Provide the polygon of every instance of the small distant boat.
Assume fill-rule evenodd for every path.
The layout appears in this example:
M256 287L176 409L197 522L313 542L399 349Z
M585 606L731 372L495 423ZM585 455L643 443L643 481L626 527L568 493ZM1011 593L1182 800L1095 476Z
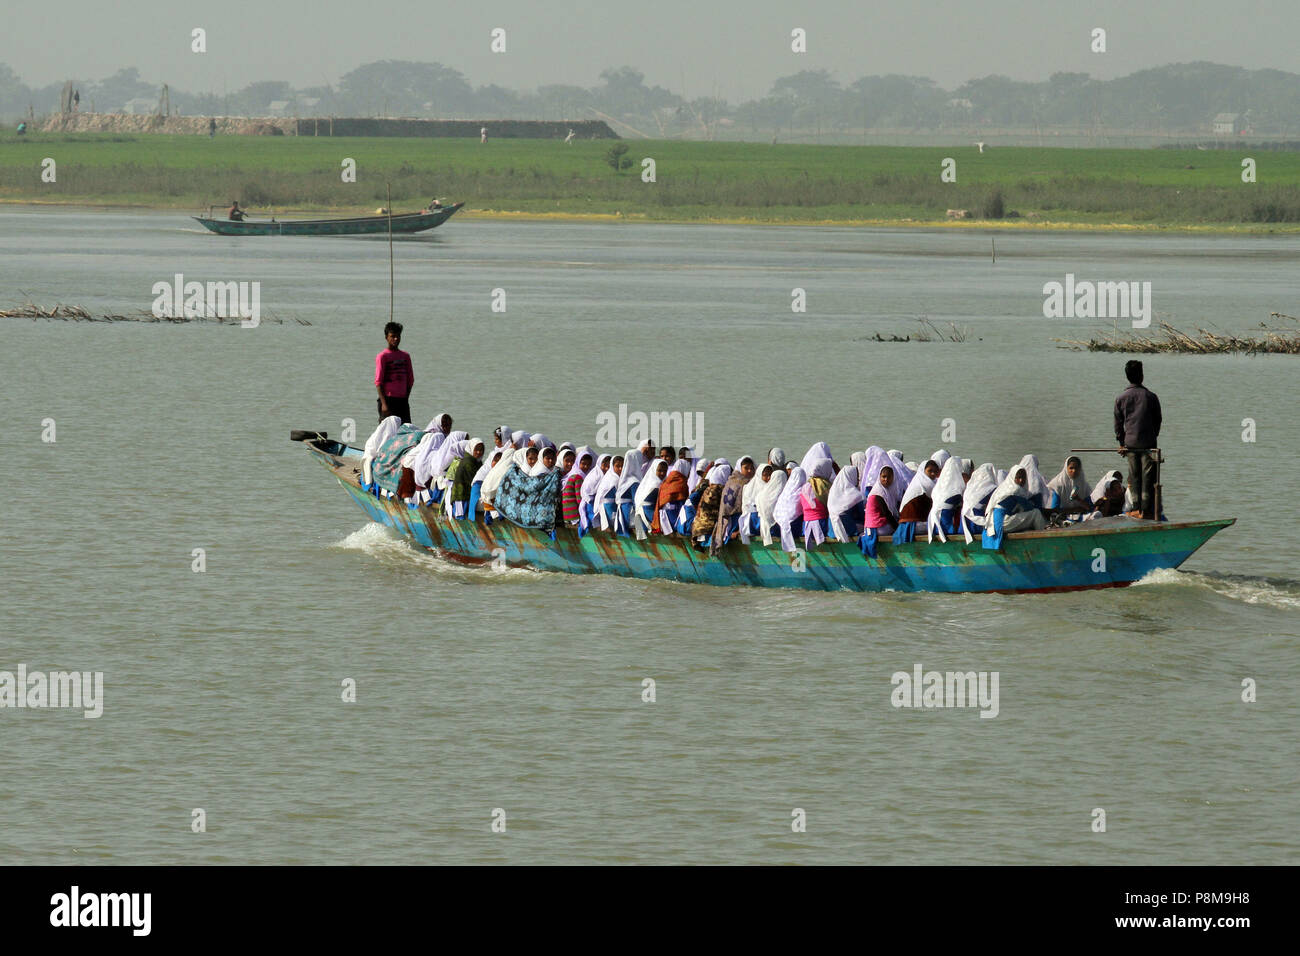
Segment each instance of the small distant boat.
M874 554L866 555L857 542L830 541L794 556L754 538L748 545L734 539L714 557L696 551L686 537L653 535L643 540L598 530L580 536L576 528L561 525L552 532L522 527L504 518L488 524L477 514L474 519L449 520L439 507L410 507L402 499L369 493L361 485L362 450L328 438L321 432L302 431L291 434L322 464L369 517L447 559L472 566L502 562L510 566L580 574L599 573L713 585L855 591L1043 593L1128 586L1154 570L1176 568L1218 532L1235 523L1233 518L1188 522L1103 519L1081 523L1069 529L1011 533L994 550L956 534L946 542L918 540L903 545L881 540Z
M389 229L390 218L386 214L351 218L323 220L251 220L235 221L210 217L192 217L210 231L218 234L232 236L299 235L328 236L386 234ZM396 214L391 217L391 229L394 234L416 233L438 227L464 206L463 202L424 212Z

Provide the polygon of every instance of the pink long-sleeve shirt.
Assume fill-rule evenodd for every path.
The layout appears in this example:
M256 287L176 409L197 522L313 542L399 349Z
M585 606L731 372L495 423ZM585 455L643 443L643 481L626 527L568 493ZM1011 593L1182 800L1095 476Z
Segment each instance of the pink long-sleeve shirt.
M413 386L413 368L410 354L400 349L385 348L376 355L375 366L375 385L381 387L385 397L407 398Z
M888 508L878 495L870 495L867 500L865 512L865 528L892 528L896 527L895 521Z

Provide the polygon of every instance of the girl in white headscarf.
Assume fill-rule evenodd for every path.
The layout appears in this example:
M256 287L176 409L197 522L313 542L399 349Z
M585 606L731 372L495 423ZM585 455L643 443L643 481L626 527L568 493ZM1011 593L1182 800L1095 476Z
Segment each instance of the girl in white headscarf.
M656 459L649 463L645 474L639 484L634 496L632 514L632 526L638 537L651 533L658 500L658 490L670 467L665 459Z
M1058 508L1068 512L1093 511L1091 499L1092 489L1085 477L1081 460L1076 456L1070 456L1066 460L1061 471L1048 482L1048 488L1058 495Z
M692 537L696 539L711 538L716 527L723 490L732 473L732 467L727 459L719 458L705 476L706 487L701 495L692 527Z
M585 474L580 493L580 527L585 532L592 526L595 515L594 504L599 486L605 475L613 456L604 453L596 460L596 464Z
M641 449L629 449L624 456L623 470L619 480L615 497L615 508L619 523L618 532L625 534L631 534L631 511L636 490L645 475L648 464Z
M678 459L669 469L658 489L654 530L659 533L672 534L676 532L676 522L689 495L687 482L691 469L690 459Z
M504 446L500 448L494 448L483 465L479 468L474 477L473 482L478 483L484 482L492 470L500 461L504 457L511 453ZM480 497L482 492L480 485Z
M511 453L504 454L493 469L489 472L480 489L480 499L484 504L485 509L490 508L494 501L495 494L506 474L512 466L518 466L526 475L528 468L526 454L526 449L520 448Z
M688 490L693 495L699 483L700 484L712 463L704 459L697 458L692 460L690 472L688 476Z
M901 499L904 489L893 466L886 464L881 467L877 479L869 491L865 510L866 516L864 527L876 529L879 535L892 534L898 525L898 516Z
M932 503L927 521L928 540L932 541L936 532L941 541L947 541L942 523L942 514L944 510L950 510L954 519L960 520L960 514L966 482L962 472L962 463L960 459L949 458L942 467L931 494Z
M1112 517L1123 513L1126 499L1123 489L1123 480L1119 470L1112 470L1105 473L1102 478L1093 489L1089 499L1100 515L1104 517Z
M992 516L995 509L1001 508L1004 514L1002 530L1006 533L1023 530L1040 530L1047 525L1042 510L1035 506L1028 466L1017 464L994 491L989 500L988 515Z
M1016 469L1024 469L1026 473L1026 482L1025 487L1031 504L1039 508L1050 507L1053 492L1048 488L1047 481L1039 469L1037 456L1028 453L1009 471L1013 478Z
M866 461L860 470L859 489L865 496L869 496L869 491L878 481L880 470L889 465L893 470L894 477L892 483L897 485L901 492L911 481L914 476L914 471L906 467L905 463L891 452L887 452L878 446L872 445L866 451Z
M973 541L971 525L981 529L985 526L990 509L987 501L999 484L994 464L984 463L974 470L965 488L961 513L963 530L968 544Z
M364 483L368 485L373 483L371 469L374 459L382 445L395 435L403 423L400 416L389 416L382 420L365 443L362 464L362 471Z
M624 456L618 455L611 460L611 465L598 486L595 498L594 507L601 530L616 531L618 522L617 509L615 505L618 488L625 465Z
M752 519L757 514L756 497L764 484L763 473L772 467L770 463L765 463L763 467L757 470L753 479L746 483L742 492L741 507L739 522L742 540L746 540L751 531ZM747 456L743 456L737 464L741 464L747 460L753 461Z
M438 478L444 475L450 463L462 454L458 443L469 439L469 434L464 431L453 431L438 447L436 451L432 454L428 469L431 478Z
M551 473L557 469L556 451L554 446L546 446L538 449L538 454L536 462L528 472L529 476L539 476Z
M899 522L926 522L933 503L932 493L942 468L931 458L918 470L905 489L899 504Z
M789 471L788 479L778 497L773 509L773 520L780 528L782 547L786 552L794 552L797 548L795 534L802 531L802 507L800 503L800 494L807 481L806 474L802 467L796 466Z
M759 530L765 546L770 546L773 540L772 531L777 522L775 516L775 507L789 479L783 468L769 462L770 474L763 482L761 472L758 479L762 483L755 498L756 509L759 519Z
M864 509L864 498L858 487L858 466L851 465L841 471L832 484L828 495L827 506L830 524L836 538L843 542L852 541L860 534Z

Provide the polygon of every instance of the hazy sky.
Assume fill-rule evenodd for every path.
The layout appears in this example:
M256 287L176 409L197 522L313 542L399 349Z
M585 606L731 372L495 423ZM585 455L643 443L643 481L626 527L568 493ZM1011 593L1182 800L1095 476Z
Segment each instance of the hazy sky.
M74 77L99 79L125 66L137 66L143 79L194 92L231 92L255 80L286 80L296 86L332 84L357 65L384 58L435 61L462 71L474 86L492 83L523 91L551 82L595 86L601 69L631 64L646 74L646 81L692 97L715 93L733 102L765 95L774 79L803 69L829 69L843 84L866 74L901 73L930 76L946 88L992 73L1039 81L1057 71L1080 71L1106 79L1165 63L1204 60L1252 68L1295 69L1296 40L1300 35L1300 4L1292 0L1000 0L676 0L498 0L449 4L420 0L121 0L16 0L6 5L0 55L32 87ZM195 26L207 29L208 53L190 53L190 33ZM791 53L790 32L796 26L808 31L808 53ZM507 30L507 53L489 52L490 32L495 26ZM1091 28L1106 28L1108 53L1089 52Z

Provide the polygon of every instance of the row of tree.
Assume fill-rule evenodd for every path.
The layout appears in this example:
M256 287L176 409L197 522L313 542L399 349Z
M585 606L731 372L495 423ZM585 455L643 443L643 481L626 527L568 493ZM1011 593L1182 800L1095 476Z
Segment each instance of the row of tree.
M674 135L691 130L713 133L721 123L742 135L761 137L797 130L840 131L873 128L928 130L980 127L1014 128L1075 127L1205 133L1218 112L1248 114L1251 132L1266 135L1300 134L1300 76L1277 70L1250 70L1204 62L1166 65L1105 82L1081 73L1056 73L1044 82L1024 82L993 74L945 91L925 76L864 76L844 86L825 70L808 70L777 79L767 96L735 105L714 97L687 99L660 86L647 86L642 72L628 66L602 71L598 86L542 85L534 92L520 92L493 85L474 87L461 72L437 63L381 61L357 67L331 86L296 89L286 82L261 80L228 95L170 90L172 109L188 115L267 115L275 102L287 113L305 116L392 116L482 119L582 119L600 115L652 135ZM126 68L101 81L73 80L81 94L81 109L116 113L130 100L158 101L160 87L142 80L136 68ZM62 82L38 89L27 88L10 67L0 63L0 114L8 118L55 111Z

